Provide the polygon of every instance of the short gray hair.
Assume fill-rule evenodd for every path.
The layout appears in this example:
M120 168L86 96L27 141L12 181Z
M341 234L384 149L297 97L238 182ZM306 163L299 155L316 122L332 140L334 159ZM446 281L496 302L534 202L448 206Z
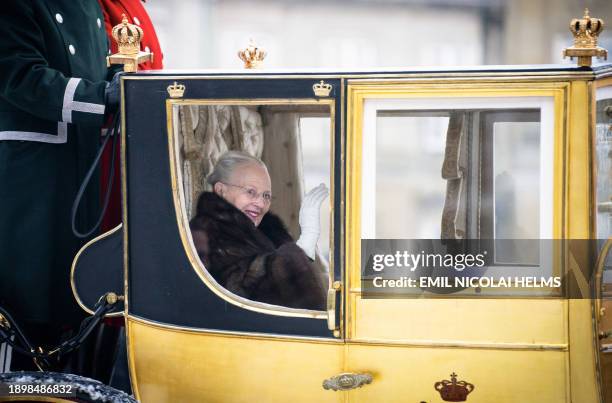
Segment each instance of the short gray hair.
M267 169L266 165L258 158L241 151L228 151L220 156L212 172L206 179L207 183L213 186L218 182L228 182L234 169L240 166L256 163Z

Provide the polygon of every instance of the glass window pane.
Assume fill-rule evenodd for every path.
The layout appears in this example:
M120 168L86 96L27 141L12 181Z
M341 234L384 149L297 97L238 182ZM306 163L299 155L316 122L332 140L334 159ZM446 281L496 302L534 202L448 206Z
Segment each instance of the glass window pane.
M300 132L303 160L303 172L304 188L307 191L323 183L331 190L330 179L330 158L331 154L330 145L330 121L329 117L314 117L306 116L300 118ZM319 251L329 263L330 218L330 203L324 202L321 207L320 218L321 233L317 245Z
M597 103L596 120L596 148L597 170L597 202L598 206L597 215L597 230L599 239L605 239L612 234L612 138L612 98L606 98L598 99ZM612 92L612 88L608 88L608 92Z
M377 121L376 152L376 238L388 239L415 238L440 238L440 219L444 204L445 181L439 176L444 154L444 143L448 117L426 117L378 115Z
M511 107L503 106L504 100L467 100L468 107L464 109L449 107L452 101L441 100L439 109L426 109L420 103L437 106L435 100L414 100L380 100L365 103L362 144L361 231L362 287L373 295L387 295L374 280L378 276L393 280L418 279L448 279L451 283L455 277L499 280L515 276L547 279L547 286L536 289L522 286L501 288L482 286L461 287L445 292L478 295L557 295L561 276L553 278L552 253L549 243L538 240L552 238L553 145L553 111L549 100L541 99ZM390 286L390 295L435 292L418 286ZM477 268L457 262L473 258L482 263ZM454 101L456 106L465 102Z
M495 239L539 239L539 210L540 178L539 159L540 149L539 136L540 126L539 122L496 122L493 127L494 147L494 165L495 233Z
M596 145L595 154L597 167L596 172L596 186L597 208L596 215L597 237L599 241L600 247L602 247L606 239L612 235L612 116L612 87L604 87L597 90L595 141ZM612 253L610 253L606 259L603 277L603 294L608 298L612 298Z
M331 221L330 216L331 196L321 200L320 220L321 232L317 240L319 253L312 252L316 259L310 262L310 243L304 245L297 242L301 235L299 213L305 193L322 183L330 188L330 167L332 132L331 105L322 103L288 104L272 101L257 104L196 101L174 107L173 126L176 133L177 180L181 194L183 225L191 230L191 249L200 259L196 269L204 271L210 287L221 287L239 297L268 304L301 309L324 310L330 270ZM281 277L269 274L282 267L288 273L299 273L305 277L288 295ZM268 169L262 169L257 160L245 160L244 153L260 159ZM239 151L244 154L222 158L227 151Z

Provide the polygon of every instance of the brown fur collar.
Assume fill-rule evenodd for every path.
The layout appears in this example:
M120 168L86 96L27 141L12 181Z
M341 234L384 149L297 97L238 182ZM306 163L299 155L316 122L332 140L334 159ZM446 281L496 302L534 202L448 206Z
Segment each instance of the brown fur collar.
M243 297L273 304L308 309L324 309L326 287L318 270L294 242L280 218L270 212L266 214L258 227L241 211L213 192L203 192L198 200L197 214L190 224L195 245L201 259L208 270L222 286Z
M250 234L252 235L256 232L260 232L273 242L273 246L278 247L287 242L292 242L293 240L287 229L281 219L273 213L269 212L263 217L258 227L241 211L214 192L203 192L200 196L198 200L196 217L217 221L221 224L226 224L236 226L238 230L246 235Z

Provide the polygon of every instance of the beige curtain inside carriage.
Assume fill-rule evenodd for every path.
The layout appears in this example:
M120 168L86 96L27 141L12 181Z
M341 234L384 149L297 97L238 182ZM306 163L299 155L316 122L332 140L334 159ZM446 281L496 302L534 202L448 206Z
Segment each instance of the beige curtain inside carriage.
M264 139L265 145L261 158L266 164L271 174L273 195L272 211L282 218L293 238L298 240L299 234L299 227L298 214L304 192L303 186L302 155L299 122L300 115L296 112L261 108L264 125Z
M447 181L445 201L442 215L441 230L441 239L464 239L466 235L467 225L467 176L468 152L467 129L468 121L466 112L452 112L450 116L447 132L444 159L441 171L441 177Z

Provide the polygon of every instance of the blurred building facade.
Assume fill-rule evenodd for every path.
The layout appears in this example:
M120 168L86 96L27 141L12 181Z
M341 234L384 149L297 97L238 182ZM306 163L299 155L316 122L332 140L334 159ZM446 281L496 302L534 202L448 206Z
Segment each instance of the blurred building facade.
M171 69L242 68L236 54L237 50L247 45L250 38L269 52L264 66L274 68L331 67L360 68L388 66L401 67L439 65L519 64L560 63L562 49L573 44L568 27L571 18L581 17L585 6L591 10L591 15L603 19L609 25L612 21L612 2L608 0L330 0L255 0L177 0L172 2L149 0L146 6L153 20L164 51L164 65ZM600 44L612 51L612 31L608 28L600 38Z

